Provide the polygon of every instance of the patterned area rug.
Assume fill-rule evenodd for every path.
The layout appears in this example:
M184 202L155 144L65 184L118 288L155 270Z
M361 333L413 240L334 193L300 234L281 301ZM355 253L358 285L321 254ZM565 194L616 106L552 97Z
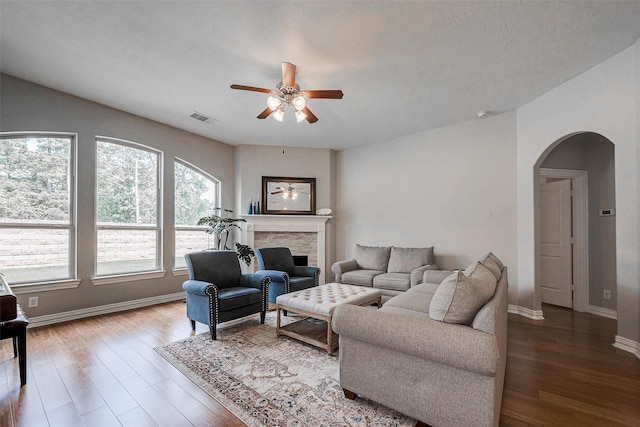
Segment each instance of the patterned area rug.
M415 420L376 403L360 397L353 401L346 399L339 385L339 363L336 350L331 357L323 350L286 337L277 338L275 328L276 312L268 312L265 324L261 326L257 316L238 322L229 322L218 328L218 340L212 341L209 334L205 333L156 348L157 352L241 420L249 426L385 426L410 427L415 425ZM290 315L282 324L300 319Z

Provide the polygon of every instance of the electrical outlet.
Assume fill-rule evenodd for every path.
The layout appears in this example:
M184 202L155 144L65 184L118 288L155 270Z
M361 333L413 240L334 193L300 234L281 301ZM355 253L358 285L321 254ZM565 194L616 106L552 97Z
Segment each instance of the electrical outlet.
M607 300L610 300L611 298L611 291L609 290L604 290L603 293L603 298Z
M37 296L33 296L35 297L29 297L28 302L28 307L38 307L39 303L39 297Z

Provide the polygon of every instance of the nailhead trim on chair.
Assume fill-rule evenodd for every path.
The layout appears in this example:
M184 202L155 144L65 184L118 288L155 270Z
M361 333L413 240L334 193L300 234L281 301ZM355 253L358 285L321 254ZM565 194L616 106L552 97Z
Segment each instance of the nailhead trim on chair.
M290 277L289 277L288 273L285 272L284 275L284 279L285 289L284 293L290 293L291 291Z
M266 312L268 304L268 291L269 285L271 281L270 277L266 276L265 276L261 284L262 290L262 303L263 311L265 311Z
M216 285L212 284L205 288L205 294L209 295L210 319L210 327L217 329L217 326L219 318L219 310L218 303L219 305L218 296L218 289Z

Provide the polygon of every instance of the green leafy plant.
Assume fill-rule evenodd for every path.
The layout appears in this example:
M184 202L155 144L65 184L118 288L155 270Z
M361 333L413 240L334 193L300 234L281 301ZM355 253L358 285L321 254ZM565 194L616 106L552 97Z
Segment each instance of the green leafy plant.
M230 218L229 215L234 210L219 208L217 207L212 210L214 210L214 214L210 216L200 218L197 225L206 225L209 227L206 232L215 236L216 240L216 248L221 249L230 250L228 243L229 236L231 231L236 228L240 230L242 229L238 223L247 221L243 218ZM225 245L221 246L223 237ZM218 214L218 213L222 214L224 211L224 216Z
M252 257L256 256L253 250L250 246L241 244L239 243L235 243L236 248L236 252L239 260L242 260L248 267L251 263Z

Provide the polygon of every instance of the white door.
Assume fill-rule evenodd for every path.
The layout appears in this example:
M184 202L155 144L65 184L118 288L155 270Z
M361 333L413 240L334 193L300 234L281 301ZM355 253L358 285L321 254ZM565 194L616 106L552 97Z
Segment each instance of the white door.
M542 302L566 307L573 308L572 287L572 250L571 237L572 224L571 201L571 180L566 179L542 183L540 187L541 213L540 258L539 260L541 293Z

